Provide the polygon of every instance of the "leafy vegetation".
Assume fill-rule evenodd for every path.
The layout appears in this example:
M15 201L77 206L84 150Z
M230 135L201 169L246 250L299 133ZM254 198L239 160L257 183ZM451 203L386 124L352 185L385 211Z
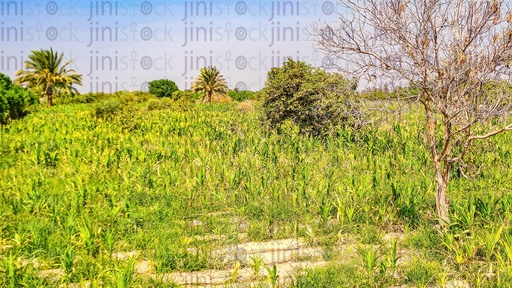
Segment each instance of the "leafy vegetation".
M238 102L242 102L246 100L257 100L255 99L259 96L257 92L244 90L240 91L239 91L232 90L228 92L228 96L233 100Z
M174 98L173 93L179 90L175 82L171 80L165 79L161 79L159 80L155 80L150 82L149 85L149 93L150 93L158 97L169 97Z
M122 105L132 107L128 112L113 112L107 120L92 113L98 103L63 105L39 111L3 127L0 148L0 245L0 286L57 286L68 283L91 283L98 286L162 286L164 273L232 267L210 253L216 249L241 242L300 237L325 247L327 260L343 260L343 264L308 271L296 277L293 286L302 287L432 285L461 279L472 285L504 286L511 278L512 254L510 250L512 205L510 196L511 134L502 134L474 151L475 161L483 168L469 181L453 172L451 227L442 234L433 225L433 181L420 123L424 120L417 108L386 125L363 127L356 133L348 127L341 127L336 137L315 138L302 136L299 127L288 123L278 133L261 129L258 104L252 110L238 111L235 104L193 105L188 110L166 109L147 109L153 98L143 93L121 93L108 99L129 99ZM268 269L268 285L276 284L285 275L274 267L258 265L257 271ZM395 248L381 239L384 234L398 231L404 237ZM136 272L134 267L143 260L148 262L155 279ZM355 246L352 258L335 252L340 245ZM116 260L118 253L136 251L131 261ZM58 268L59 276L41 277Z
M0 74L0 124L6 124L8 121L17 119L22 117L28 114L30 107L38 103L39 102L36 96L32 92L28 91L17 85L13 85L13 84L9 77L1 73Z
M356 82L289 59L282 67L271 69L263 92L233 91L228 92L239 103L195 105L204 93L203 101L226 96L227 86L216 68L203 68L191 91L177 91L165 80L154 81L154 93L119 91L112 94L99 93L75 94L66 92L74 81L62 80L72 72L60 67L61 75L43 85L30 84L29 78L36 82L35 72L20 72L20 80L35 89L44 89L49 102L56 93L59 106L41 110L0 128L0 287L76 286L169 287L169 273L224 269L233 271L224 284L236 285L243 270L250 270L254 281L264 281L261 287L281 287L286 278L276 263L266 263L263 257L255 255L243 261L243 251L236 248L221 256L214 252L246 242L291 238L304 240L309 249L321 249L321 258L330 264L321 268L298 271L286 285L292 287L381 287L411 285L416 287L449 286L506 287L512 280L512 217L511 172L512 135L503 133L486 142L479 142L466 152L472 164L462 163L450 172L451 201L448 225L440 229L434 225L438 219L432 215L436 191L423 123L427 120L418 103L408 102L410 111L388 117L386 122L355 127L360 121L362 108L378 109L386 100L419 93L416 89L374 90L356 93ZM7 76L0 73L0 119L3 123L27 114L28 106L38 101L31 92L13 84ZM510 83L488 83L482 87L492 97L499 89L510 91ZM34 63L48 56L60 66L62 54L34 54ZM262 129L261 114L266 122L273 129ZM307 260L299 249L297 260Z
M334 133L344 124L354 124L361 115L356 102L356 94L352 87L351 81L336 73L330 74L321 69L316 69L305 63L289 59L279 68L272 68L267 77L266 85L262 91L264 115L264 119L270 127L275 128L287 120L291 121L299 127L301 133L315 135L325 135Z

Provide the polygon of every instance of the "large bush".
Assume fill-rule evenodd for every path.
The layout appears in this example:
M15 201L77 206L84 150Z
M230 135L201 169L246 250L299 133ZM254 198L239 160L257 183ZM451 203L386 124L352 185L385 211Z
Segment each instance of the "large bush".
M150 93L158 97L169 97L173 98L173 94L174 92L179 90L177 86L173 81L166 79L161 79L159 80L155 80L150 82L149 85L149 93Z
M37 97L31 92L17 85L14 85L9 77L1 73L0 74L0 124L6 124L8 121L20 118L24 116L29 113L29 107L33 105L38 103Z
M119 99L114 98L110 98L105 100L101 102L96 103L93 108L93 112L94 114L97 118L110 119L123 110L125 103Z
M302 133L317 136L335 133L342 124L355 124L360 115L353 83L338 73L328 73L321 69L314 69L311 65L289 59L282 67L271 69L268 74L266 84L262 92L263 102L264 120L271 128L275 128L287 120L297 125Z

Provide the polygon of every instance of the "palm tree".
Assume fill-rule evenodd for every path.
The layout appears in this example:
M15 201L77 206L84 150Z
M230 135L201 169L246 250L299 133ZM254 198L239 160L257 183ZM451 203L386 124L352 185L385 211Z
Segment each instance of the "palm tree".
M195 80L192 85L192 90L195 92L205 92L204 102L205 98L207 102L212 102L212 95L225 95L228 91L228 87L226 82L223 77L218 70L214 67L209 66L201 68L200 73Z
M72 69L67 70L67 66L71 63L71 59L62 65L63 53L59 54L51 49L47 50L32 51L32 53L25 62L25 69L17 71L16 76L15 83L30 88L41 91L41 95L48 98L48 106L52 106L53 104L52 98L57 89L70 94L78 91L71 85L75 84L82 85L82 75L77 73Z

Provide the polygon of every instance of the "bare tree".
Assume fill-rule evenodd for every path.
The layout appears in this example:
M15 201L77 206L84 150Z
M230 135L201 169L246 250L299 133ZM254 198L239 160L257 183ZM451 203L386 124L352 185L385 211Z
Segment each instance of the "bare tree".
M447 189L454 163L461 162L474 141L483 140L508 130L512 130L512 124L509 118L512 97L508 94L510 90L505 88L511 79L510 57L512 49L512 13L505 1L490 0L346 0L339 2L340 9L339 22L332 26L324 23L313 25L312 30L320 50L338 61L339 68L344 72L358 76L377 77L398 83L404 83L420 91L414 97L424 107L429 152L435 168L436 199L436 211L442 223L449 223Z

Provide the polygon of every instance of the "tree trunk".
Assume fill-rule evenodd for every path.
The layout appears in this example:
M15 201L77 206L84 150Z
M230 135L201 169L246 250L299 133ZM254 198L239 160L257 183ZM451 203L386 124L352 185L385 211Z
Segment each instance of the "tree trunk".
M48 103L48 107L49 107L53 106L53 102L52 100L53 98L51 94L49 94L47 95Z
M46 86L45 93L47 96L48 107L54 106L53 105L53 89L47 84Z
M441 166L441 163L437 162L439 163L435 163L435 172L436 192L435 197L436 207L436 211L440 221L440 226L446 226L449 222L449 217L448 210L449 212L449 207L446 194L449 181L449 167L444 167L445 169Z
M449 222L449 208L446 194L448 185L450 178L451 163L441 160L437 150L437 144L435 132L436 122L435 118L432 114L431 102L427 100L424 104L426 113L427 127L427 133L429 145L429 149L435 170L435 174L436 192L435 196L436 208L436 212L438 216L441 227L445 227ZM445 152L450 150L448 146ZM444 145L451 145L445 142Z
M212 102L212 93L213 92L209 91L207 93L208 97L207 95L207 102L210 103Z

